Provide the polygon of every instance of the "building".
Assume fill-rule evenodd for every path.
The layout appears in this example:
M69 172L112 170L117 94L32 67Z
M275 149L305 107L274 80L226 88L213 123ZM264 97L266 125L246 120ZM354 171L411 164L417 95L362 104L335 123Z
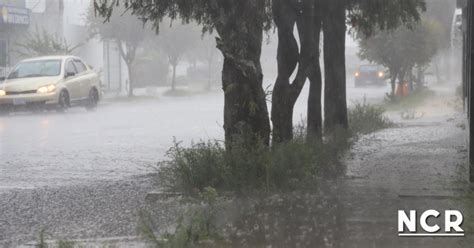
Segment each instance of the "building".
M15 63L17 59L14 53L15 44L27 31L31 22L31 11L26 8L25 0L0 0L0 75L4 75L8 67Z

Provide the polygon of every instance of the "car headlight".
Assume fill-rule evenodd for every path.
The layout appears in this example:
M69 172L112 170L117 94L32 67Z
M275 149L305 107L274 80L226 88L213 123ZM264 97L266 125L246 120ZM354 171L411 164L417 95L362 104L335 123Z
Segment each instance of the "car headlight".
M6 94L5 90L0 90L0 97L3 96L7 95Z
M384 73L383 72L379 72L378 74L378 78L379 76L380 78L384 77Z
M359 77L360 73L359 75L359 72L355 72L354 76L355 74L355 77Z
M55 90L55 85L49 85L47 86L43 86L37 89L37 93L41 93L41 94L54 92Z

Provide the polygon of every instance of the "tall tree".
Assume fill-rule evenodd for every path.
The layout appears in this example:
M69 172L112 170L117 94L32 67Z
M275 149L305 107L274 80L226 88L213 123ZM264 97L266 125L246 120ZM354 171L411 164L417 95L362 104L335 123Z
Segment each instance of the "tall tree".
M293 139L293 110L297 99L308 77L315 66L315 61L318 61L318 55L317 51L314 47L316 37L314 34L319 32L316 17L320 17L314 13L318 10L315 5L316 0L304 0L301 2L297 2L290 0L273 0L273 17L275 24L278 29L278 47L277 54L278 74L273 91L272 102L273 142L284 142ZM299 46L294 34L295 25L296 25L300 42ZM298 64L298 69L294 79L290 84L290 78Z
M110 12L110 16L108 16L108 22L104 22L103 18L96 17L93 12L89 13L88 22L89 29L92 35L99 35L102 40L111 40L116 42L119 52L127 67L128 71L128 96L133 96L134 84L134 65L137 49L144 39L146 33L143 22L133 16L123 8L119 8L114 13Z
M263 33L264 29L270 27L270 0L176 0L158 1L136 0L95 0L95 6L101 16L110 17L116 5L121 3L130 9L132 13L146 21L152 22L154 27L158 30L160 21L167 16L173 19L181 18L186 22L193 20L204 26L204 31L215 29L220 38L216 38L217 46L224 58L222 76L222 85L224 92L224 127L227 148L232 148L233 141L236 136L255 137L267 144L269 143L270 126L265 93L262 86L262 72L260 60Z
M359 32L369 35L377 28L382 30L393 29L403 24L409 25L411 23L420 19L420 12L425 10L425 5L424 0L320 0L322 3L322 12L324 39L325 87L324 128L329 131L333 129L337 126L348 127L347 118L347 109L345 83L345 61L344 50L346 27L346 21Z
M325 81L324 86L324 127L329 131L338 126L348 128L347 106L346 97L346 82L345 59L346 16L346 0L322 0L323 2L323 27L324 37L323 35Z
M392 90L392 96L394 93L396 80L403 81L406 75L410 73L415 66L422 68L428 64L441 47L438 37L442 31L441 27L436 21L424 19L419 23L410 28L404 27L400 27L392 31L378 31L373 35L368 37L363 35L359 38L359 48L360 46L359 56L364 59L381 64L388 68L390 73Z
M309 72L308 78L310 82L307 109L307 136L308 140L320 140L322 136L322 126L323 128L322 119L322 79L320 63L320 46L322 26L322 13L321 0L315 0L314 17L313 21L314 23L313 42L311 48L314 54L310 74Z
M184 57L185 54L191 50L196 46L196 40L200 38L200 34L196 27L192 25L185 25L181 23L177 23L171 24L170 25L166 25L161 28L160 33L157 37L157 41L163 53L167 55L169 63L172 69L171 84L171 89L174 91L176 87L176 69L179 63Z

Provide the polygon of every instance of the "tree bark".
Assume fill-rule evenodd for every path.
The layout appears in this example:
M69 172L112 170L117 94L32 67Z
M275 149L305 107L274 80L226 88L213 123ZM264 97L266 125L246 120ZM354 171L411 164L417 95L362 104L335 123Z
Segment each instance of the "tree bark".
M279 39L277 60L278 64L278 75L273 92L272 101L273 142L277 143L289 141L293 138L293 109L297 99L299 96L308 76L312 70L317 52L314 51L314 27L314 0L306 0L302 1L300 6L289 0L279 0L273 2L274 12L274 20L278 28L278 35ZM300 53L293 33L295 22L297 26L300 39ZM295 68L298 62L298 70L295 78L290 85L290 77Z
M324 122L325 130L330 132L337 127L348 128L347 106L346 99L346 82L345 59L345 37L346 33L345 12L346 8L345 4L346 0L323 0L324 6L323 28L324 32L324 46L325 92L324 110L325 114Z
M290 97L290 77L294 71L298 62L299 52L298 45L293 33L297 17L294 5L288 0L273 0L273 15L274 21L278 29L278 42L277 55L278 75L273 89L272 98L272 106L271 119L273 124L272 141L275 143L291 140L293 136L293 122L292 122L294 102Z
M176 69L177 65L178 64L174 63L172 65L172 75L171 90L174 91L175 91L176 87Z
M133 97L134 95L134 90L133 86L134 80L133 69L133 65L129 63L126 63L127 65L128 74L129 78L128 97Z
M220 38L216 39L217 47L222 53L224 58L224 62L222 74L222 82L224 93L224 127L226 142L226 148L231 149L237 136L252 139L259 139L265 144L269 145L270 126L266 101L266 96L262 86L262 82L263 76L260 61L263 33L263 18L265 15L265 1L246 0L242 0L237 4L226 4L226 2L219 3L220 14L215 23L215 26Z
M122 58L125 62L127 66L128 74L129 78L128 91L128 96L131 97L133 96L134 79L133 70L133 64L135 57L138 44L130 44L125 42L125 50L123 47L123 43L121 40L117 40L118 48L119 48L119 52Z
M310 82L309 94L308 98L307 117L307 137L308 141L321 140L322 134L322 88L322 78L320 64L320 40L322 15L321 8L320 0L315 0L314 17L314 33L313 46L312 48L315 53L313 64L311 71L308 77Z

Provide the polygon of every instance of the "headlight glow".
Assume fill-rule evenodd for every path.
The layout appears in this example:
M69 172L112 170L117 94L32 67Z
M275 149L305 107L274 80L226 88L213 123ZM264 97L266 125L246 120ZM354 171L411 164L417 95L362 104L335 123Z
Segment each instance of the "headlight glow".
M3 90L0 90L0 97L3 96L7 95L5 94L7 93Z
M43 86L37 89L37 93L41 93L41 94L54 92L55 90L55 85L49 85L47 86Z
M384 73L383 72L379 72L378 75L381 79L384 75Z
M355 72L354 76L355 74L355 77L359 77L359 72Z

